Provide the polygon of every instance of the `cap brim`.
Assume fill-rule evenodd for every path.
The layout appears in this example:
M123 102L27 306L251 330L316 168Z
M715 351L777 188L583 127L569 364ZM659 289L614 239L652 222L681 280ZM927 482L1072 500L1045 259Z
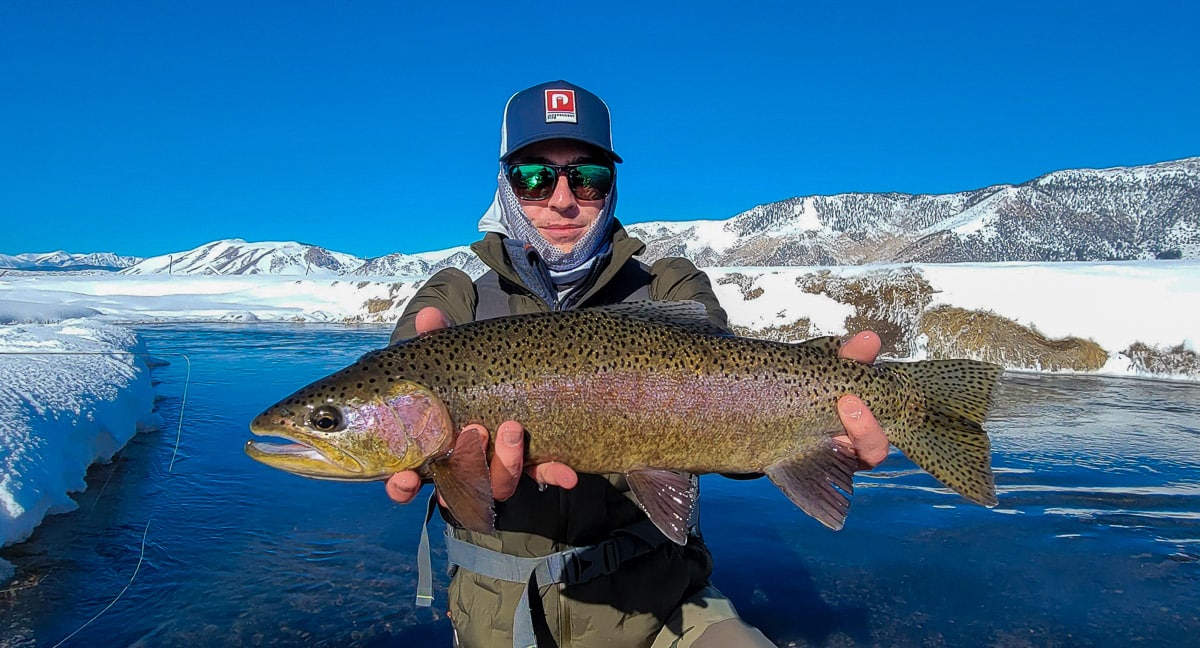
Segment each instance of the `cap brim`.
M568 140L582 143L599 149L603 151L616 163L623 163L623 159L614 151L590 141L580 138L554 134L545 134L530 138L515 145L511 145L507 154L499 158L501 162L506 162L513 155L525 147L543 141L558 139Z

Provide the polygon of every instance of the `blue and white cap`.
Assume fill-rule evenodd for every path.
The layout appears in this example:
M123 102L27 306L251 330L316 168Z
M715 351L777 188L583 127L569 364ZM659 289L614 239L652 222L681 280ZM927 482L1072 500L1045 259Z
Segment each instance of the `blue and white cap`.
M605 151L616 162L623 162L613 149L609 108L598 96L576 85L560 80L540 84L514 94L506 104L501 135L500 160L504 161L512 152L535 142L553 139L570 139L593 145Z

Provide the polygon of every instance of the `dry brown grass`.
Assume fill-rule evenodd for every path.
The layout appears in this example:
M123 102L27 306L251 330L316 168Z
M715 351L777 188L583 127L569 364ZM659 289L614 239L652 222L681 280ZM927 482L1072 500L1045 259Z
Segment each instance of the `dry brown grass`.
M1159 375L1172 375L1200 377L1200 356L1181 345L1165 349L1149 346L1140 342L1132 344L1124 353L1133 361L1136 368L1141 372Z
M918 270L910 268L898 268L876 271L853 277L838 277L825 270L798 278L797 283L803 291L814 294L824 294L837 301L855 307L855 313L846 319L845 326L850 333L866 330L876 331L882 341L882 353L905 357L914 352L907 340L914 339L917 325L922 313L932 300L933 289Z
M1094 371L1104 366L1109 354L1095 342L1074 337L1054 340L1047 338L1035 330L990 312L965 310L957 307L942 306L930 310L922 316L919 323L920 331L928 337L928 354L930 358L970 358L1003 365L1007 367L1037 370L1057 370Z
M375 315L392 309L396 307L396 303L393 299L374 298L366 300L363 305L369 315Z

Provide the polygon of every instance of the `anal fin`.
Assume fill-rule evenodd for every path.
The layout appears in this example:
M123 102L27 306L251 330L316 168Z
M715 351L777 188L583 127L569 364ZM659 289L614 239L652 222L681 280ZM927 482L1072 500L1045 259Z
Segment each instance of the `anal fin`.
M628 483L639 505L659 530L669 539L679 545L686 545L689 525L698 494L698 486L689 474L673 471L654 469L648 469L631 472L626 475Z
M495 513L485 449L479 435L473 432L459 434L450 453L444 457L430 463L428 467L439 494L454 517L463 527L476 532L491 534L495 529Z
M848 512L853 486L853 474L857 466L857 458L829 438L824 447L808 455L781 460L768 467L765 472L776 486L794 503L806 513L833 530L841 530Z

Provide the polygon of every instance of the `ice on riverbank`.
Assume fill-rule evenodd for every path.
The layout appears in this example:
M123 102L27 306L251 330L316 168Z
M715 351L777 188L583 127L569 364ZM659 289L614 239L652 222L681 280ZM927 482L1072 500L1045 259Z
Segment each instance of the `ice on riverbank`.
M73 510L78 506L69 494L86 488L84 477L90 464L109 461L137 431L157 427L160 421L153 411L154 397L145 347L131 330L92 319L67 319L57 323L1 326L0 331L0 547L26 539L46 515ZM20 305L0 302L0 317L16 316ZM0 559L0 582L12 576L12 565ZM37 307L38 316L47 316L47 306Z

